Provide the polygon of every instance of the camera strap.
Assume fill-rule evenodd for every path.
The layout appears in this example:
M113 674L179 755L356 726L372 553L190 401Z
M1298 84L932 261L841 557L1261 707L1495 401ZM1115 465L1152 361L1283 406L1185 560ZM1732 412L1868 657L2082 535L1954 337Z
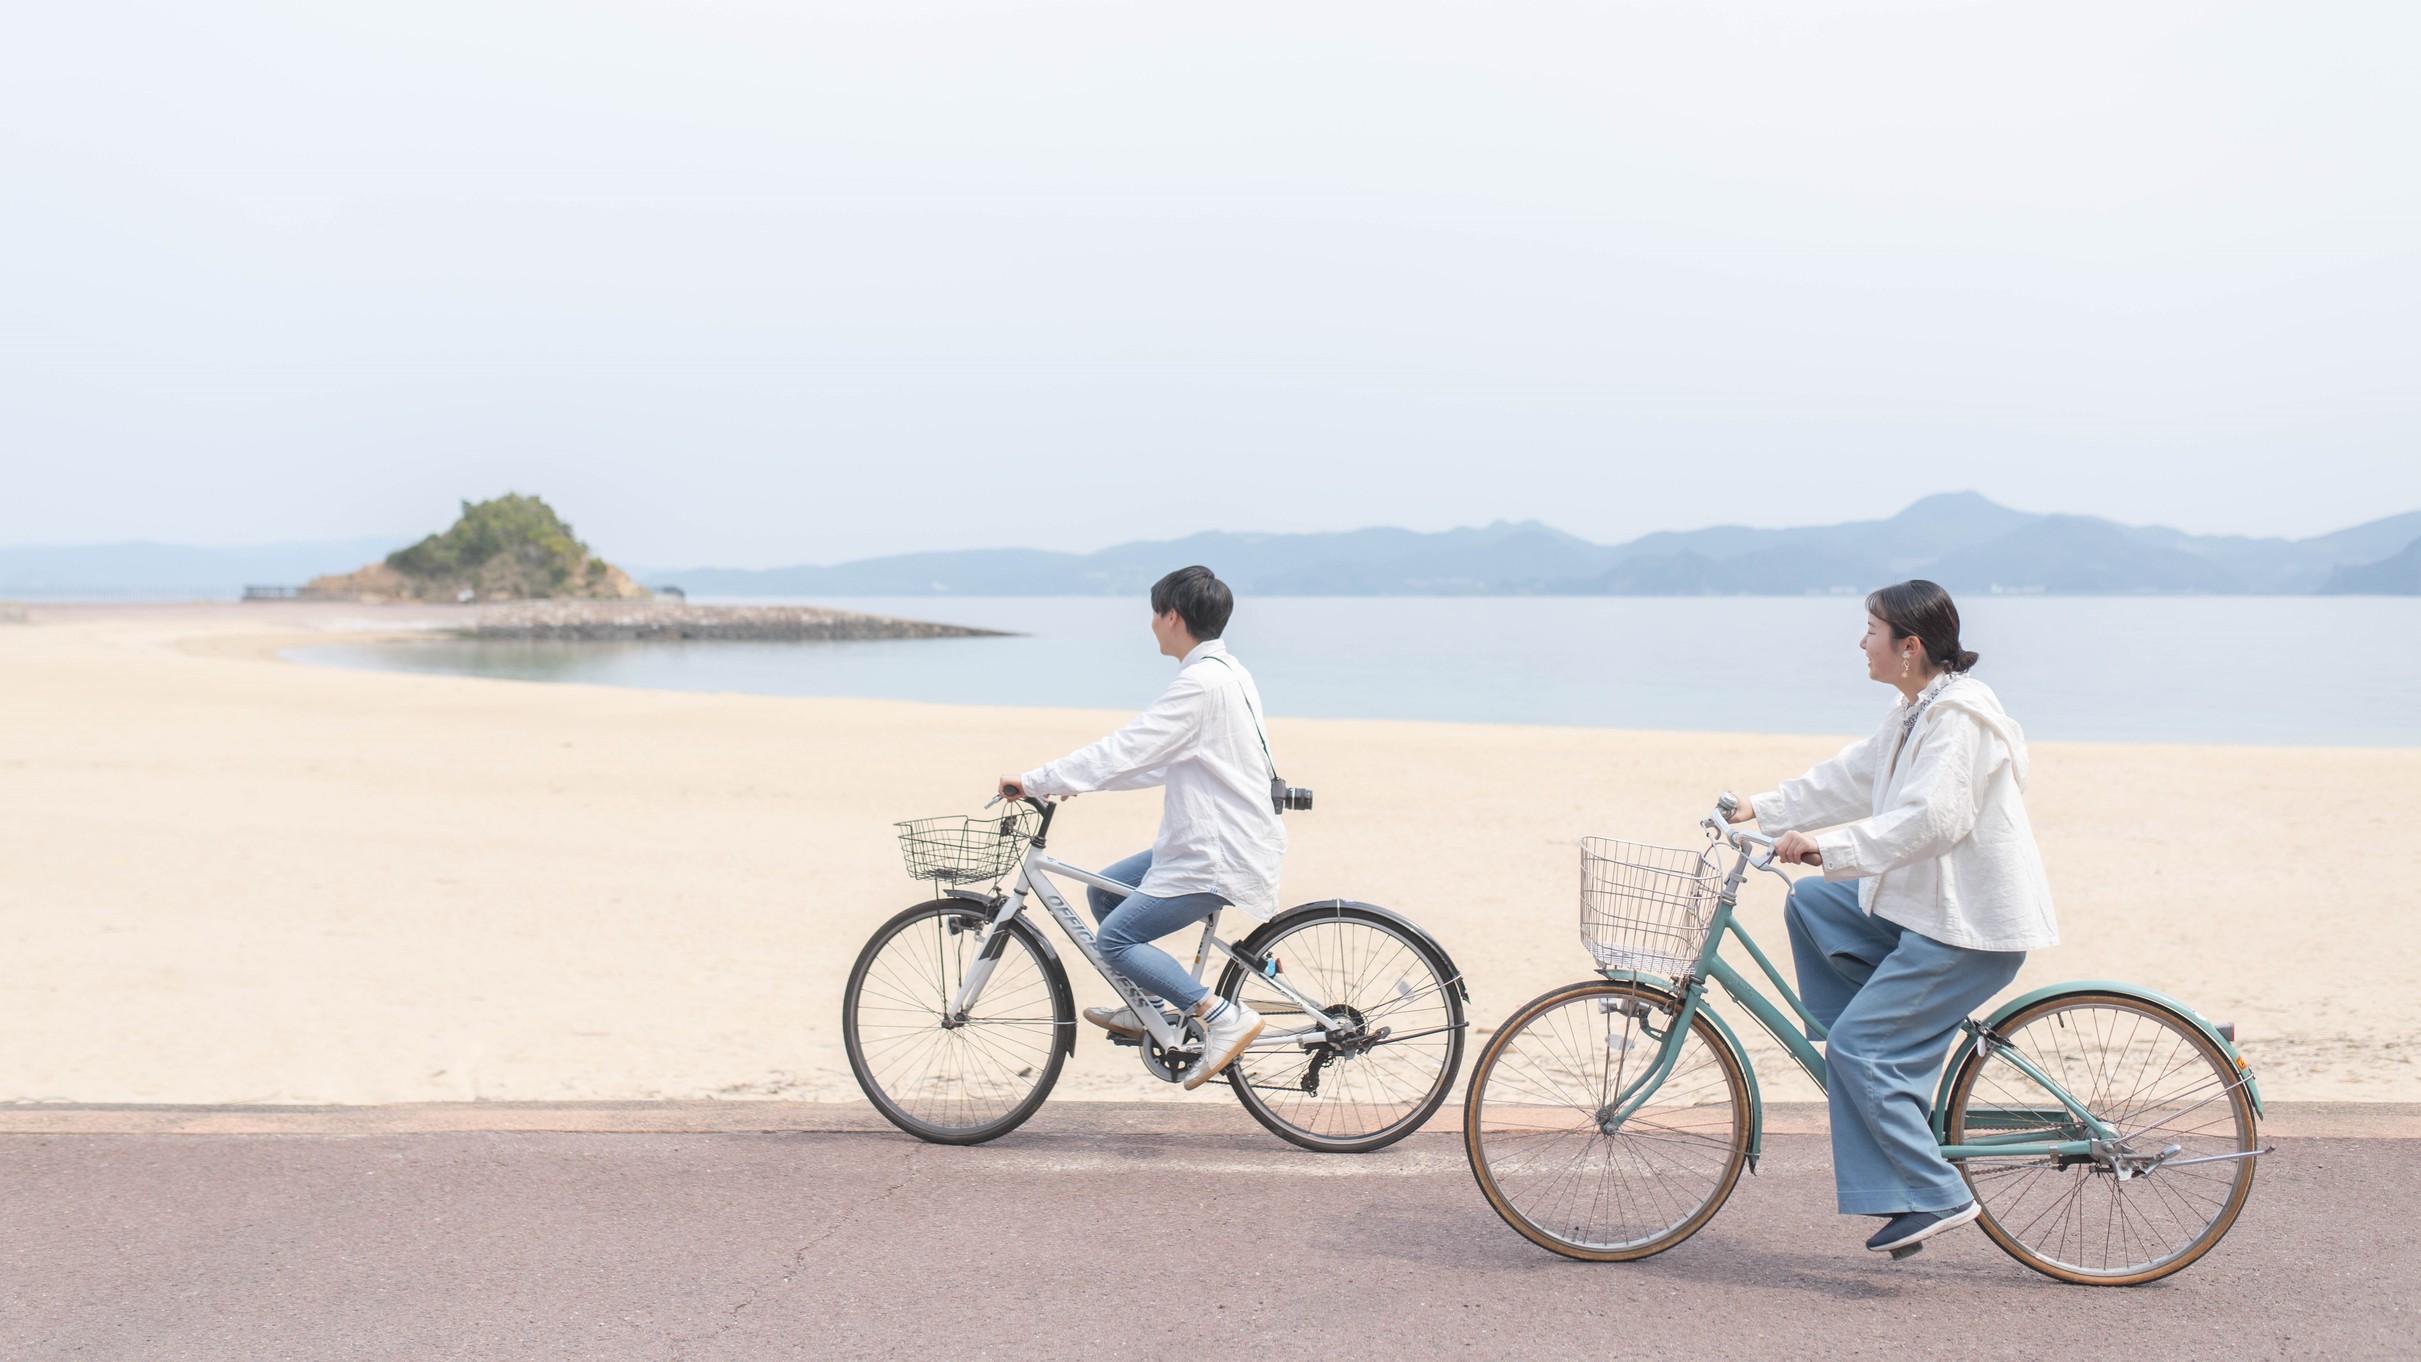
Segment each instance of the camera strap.
M1261 720L1252 703L1249 693L1243 687L1240 675L1235 667L1223 656L1213 655L1203 660L1218 662L1234 676L1238 676L1238 691L1255 729L1273 780L1278 779L1274 761Z

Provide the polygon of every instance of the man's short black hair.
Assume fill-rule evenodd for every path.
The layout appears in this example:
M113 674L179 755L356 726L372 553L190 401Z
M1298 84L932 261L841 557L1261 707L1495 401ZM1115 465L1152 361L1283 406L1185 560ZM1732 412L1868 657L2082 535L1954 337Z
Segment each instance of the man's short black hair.
M1173 610L1181 617L1189 633L1199 642L1220 638L1233 610L1233 597L1228 587L1207 567L1194 565L1171 572L1155 583L1149 596L1154 614L1165 614Z

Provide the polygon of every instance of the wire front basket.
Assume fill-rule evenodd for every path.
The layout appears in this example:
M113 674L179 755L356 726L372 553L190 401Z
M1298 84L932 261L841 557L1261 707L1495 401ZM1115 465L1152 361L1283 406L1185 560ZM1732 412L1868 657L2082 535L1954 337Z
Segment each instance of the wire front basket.
M938 885L981 883L994 885L1014 871L1032 835L1038 818L1031 810L1022 808L996 816L950 816L898 822L901 850L910 877L933 880Z
M1678 977L1694 973L1720 896L1723 875L1711 847L1665 848L1605 838L1583 838L1581 935L1601 970L1624 970Z

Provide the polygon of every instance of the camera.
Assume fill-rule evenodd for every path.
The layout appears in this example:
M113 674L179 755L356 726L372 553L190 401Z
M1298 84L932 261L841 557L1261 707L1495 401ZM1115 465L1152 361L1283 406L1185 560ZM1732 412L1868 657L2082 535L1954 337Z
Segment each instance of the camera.
M1282 777L1273 775L1271 782L1271 798L1274 811L1282 815L1288 811L1310 811L1313 807L1314 795L1312 789L1287 786Z

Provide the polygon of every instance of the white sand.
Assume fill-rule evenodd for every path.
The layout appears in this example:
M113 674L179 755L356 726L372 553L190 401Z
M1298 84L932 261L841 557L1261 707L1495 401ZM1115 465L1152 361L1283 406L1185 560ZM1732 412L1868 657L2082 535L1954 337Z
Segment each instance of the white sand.
M33 624L0 624L0 1099L168 1103L731 1097L854 1098L837 1026L841 979L870 928L923 893L900 872L891 820L976 808L994 771L1026 767L1097 736L1124 714L668 693L310 669L270 655L329 612L267 608L33 611ZM2132 979L2234 1021L2272 1099L2421 1100L2421 892L2414 889L2421 751L2040 744L2031 796L2068 943L2031 960L2020 986L2071 978ZM1430 927L1467 971L1482 1026L1548 987L1589 973L1575 930L1576 838L1591 831L1679 844L1716 788L1761 788L1834 750L1833 739L1280 719L1272 728L1290 778L1318 788L1319 811L1290 818L1289 901L1343 895L1394 905ZM1159 801L1146 794L1086 798L1068 809L1056 850L1102 864L1148 843ZM1086 1038L1060 1090L1066 1096L1175 1097L1120 1051ZM1756 891L1751 922L1773 950L1784 951L1770 880ZM1773 1099L1809 1095L1780 1061L1760 1063ZM1108 996L1089 973L1077 980L1080 1006Z

